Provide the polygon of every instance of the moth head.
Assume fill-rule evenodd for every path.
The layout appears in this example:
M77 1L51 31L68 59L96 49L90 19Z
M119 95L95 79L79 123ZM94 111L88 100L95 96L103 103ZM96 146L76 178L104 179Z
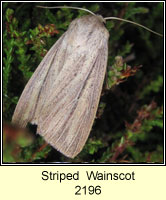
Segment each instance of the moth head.
M100 15L97 14L96 16L99 20L101 22L105 24L106 24L106 22L105 18L104 18Z
M152 33L157 35L161 37L163 37L163 35L152 30L148 28L147 27L140 24L126 19L115 17L106 17L104 18L100 15L98 15L89 10L85 8L73 7L67 6L63 6L49 7L41 6L37 6L35 7L44 8L52 9L57 8L68 8L72 9L83 10L98 18L100 22L104 23L105 24L107 20L117 20L133 24L147 30L147 31L152 32Z

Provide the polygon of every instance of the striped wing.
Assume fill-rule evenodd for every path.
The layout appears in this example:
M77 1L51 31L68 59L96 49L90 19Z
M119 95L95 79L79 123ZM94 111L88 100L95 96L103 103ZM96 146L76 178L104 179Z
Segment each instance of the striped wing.
M93 124L98 105L106 69L108 48L108 33L105 33L105 28L96 26L96 23L92 24L90 20L89 26L84 22L80 27L80 23L72 23L68 30L58 41L52 48L41 63L28 83L17 105L13 118L13 122L16 122L22 126L25 126L29 122L37 125L37 133L43 136L45 140L55 148L68 157L75 157L82 149L87 139ZM83 18L86 22L89 18Z
M52 93L45 103L44 110L39 105L38 125L38 131L45 139L49 143L58 150L64 154L69 157L75 157L82 149L88 137L90 130L91 130L96 113L98 105L104 79L107 61L107 44L106 44L99 48L92 63L88 64L87 60L82 57L82 58L76 67L79 68L80 62L84 61L81 66L82 68L86 68L86 64L88 66L84 74L82 71L78 71L75 77L70 74L70 72L68 76L66 71L66 75L53 86Z
M40 97L41 89L43 85L47 78L49 72L53 63L55 62L54 60L60 53L61 55L65 54L65 50L63 48L63 51L59 49L65 35L65 33L52 47L46 55L36 70L24 89L24 90L19 100L12 118L12 123L14 123L20 125L21 127L25 127L29 121L30 123L34 117L34 115L39 98ZM55 69L56 70L54 79L57 76L62 66L63 65L57 59Z
M53 118L53 122L50 122L50 130L46 126L49 122L49 118L44 127L46 127L43 135L48 142L57 149L61 152L69 157L75 157L82 149L88 137L93 124L97 109L104 79L106 66L107 56L107 50L108 49L104 48L99 50L98 55L96 59L92 69L81 90L78 96L74 99L72 103L64 106L63 109L56 113Z

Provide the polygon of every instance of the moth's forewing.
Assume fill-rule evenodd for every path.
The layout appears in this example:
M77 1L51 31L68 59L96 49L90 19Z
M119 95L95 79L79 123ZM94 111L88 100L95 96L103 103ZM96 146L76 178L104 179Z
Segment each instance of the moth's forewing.
M42 62L43 67L39 66L28 83L20 99L12 120L24 125L28 122L34 123L38 125L37 132L44 137L46 141L63 154L69 157L75 157L82 149L87 139L93 124L101 92L107 64L108 44L109 33L100 20L94 16L85 16L75 20L70 24L69 28L62 37L48 53ZM41 78L41 71L45 74ZM43 70L44 66L46 68L46 72Z
M34 115L36 111L36 107L39 102L40 97L41 93L41 90L47 79L47 77L53 62L61 43L62 43L64 36L64 34L52 47L43 59L42 61L33 74L31 78L28 82L22 93L14 112L12 119L12 123L16 124L22 127L26 126L28 122L32 122L33 119L34 121ZM62 65L58 65L58 61L55 69L59 70L60 66Z

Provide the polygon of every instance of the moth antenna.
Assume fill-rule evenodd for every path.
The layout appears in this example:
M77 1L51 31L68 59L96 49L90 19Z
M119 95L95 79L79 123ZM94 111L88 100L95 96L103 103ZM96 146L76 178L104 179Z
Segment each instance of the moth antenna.
M148 32L152 32L152 33L157 35L161 37L163 37L163 35L148 28L147 27L135 22L129 20L116 17L107 17L103 19L107 20L111 20L110 19L122 21L130 23L138 26L144 28L144 29L150 31Z
M66 6L58 6L54 7L40 6L36 6L36 7L49 9L62 8L68 8L73 9L82 10L88 12L93 15L96 16L95 13L94 13L91 11L85 8L74 7Z

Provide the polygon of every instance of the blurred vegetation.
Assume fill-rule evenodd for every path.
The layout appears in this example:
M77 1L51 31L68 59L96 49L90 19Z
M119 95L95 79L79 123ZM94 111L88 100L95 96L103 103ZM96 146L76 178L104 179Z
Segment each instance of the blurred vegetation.
M3 2L3 118L4 122L3 141L3 162L73 162L78 163L82 162L105 163L163 163L163 142L164 138L163 129L163 39L139 27L126 23L112 20L107 22L106 26L110 33L109 48L108 69L97 115L91 132L88 140L82 152L74 159L67 158L45 143L43 139L33 131L34 127L28 126L32 132L30 137L27 137L27 131L14 127L9 124L17 102L27 82L48 50L67 29L72 20L88 13L83 11L68 9L56 9L52 10L46 9L36 8L35 5L52 6L64 5L64 3L33 3ZM84 7L105 17L114 16L132 20L148 27L160 33L163 33L163 3L159 2L141 3L79 3L65 3L65 5L71 6Z

